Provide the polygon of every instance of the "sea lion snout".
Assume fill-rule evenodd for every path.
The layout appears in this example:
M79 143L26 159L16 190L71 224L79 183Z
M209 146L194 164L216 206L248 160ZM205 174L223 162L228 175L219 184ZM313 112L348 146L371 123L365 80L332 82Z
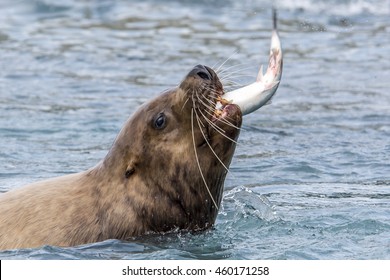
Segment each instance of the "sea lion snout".
M199 64L193 68L188 75L189 76L199 77L204 80L211 80L213 76L211 69L209 67L205 66Z

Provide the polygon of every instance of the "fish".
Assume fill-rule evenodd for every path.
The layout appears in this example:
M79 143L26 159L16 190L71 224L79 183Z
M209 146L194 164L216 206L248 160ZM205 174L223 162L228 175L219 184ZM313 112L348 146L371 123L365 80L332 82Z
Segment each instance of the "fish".
M261 66L255 82L246 86L225 93L218 97L217 111L222 109L228 104L234 104L239 106L243 115L249 114L270 103L278 88L282 76L283 62L283 54L280 40L277 29L277 13L275 9L273 9L273 25L268 66L264 75L263 70L263 66Z

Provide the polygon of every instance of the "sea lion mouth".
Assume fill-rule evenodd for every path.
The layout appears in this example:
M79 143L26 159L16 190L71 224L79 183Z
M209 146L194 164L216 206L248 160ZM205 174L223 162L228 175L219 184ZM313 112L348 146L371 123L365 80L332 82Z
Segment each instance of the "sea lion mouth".
M223 96L225 93L222 85L217 75L213 69L207 66L198 65L197 67L203 67L203 71L199 71L197 74L205 80L210 80L215 79L217 85L214 87L218 89L220 84L220 90L216 90L210 94L213 100L212 104L214 108L213 114L210 119L214 123L231 118L236 114L241 113L239 107L224 99ZM206 74L204 70L208 71ZM237 129L239 127L233 126Z
M236 144L237 139L242 121L242 113L240 107L223 99L224 91L223 86L216 72L210 67L202 65L197 65L189 72L183 82L179 85L186 93L186 98L185 103L189 103L189 108L191 112L191 124L193 131L193 135L197 134L194 141L196 147L209 147L217 158L223 157L229 151L221 149L216 150L216 146L229 148L222 143L228 142Z
M227 119L234 117L234 115L241 113L239 108L235 105L223 98L224 92L223 86L216 73L212 68L204 65L197 65L190 71L181 85L181 87L191 94L192 103L192 107L197 114L201 115L203 119L206 119L211 126L219 121L229 122ZM233 127L238 128L235 124Z

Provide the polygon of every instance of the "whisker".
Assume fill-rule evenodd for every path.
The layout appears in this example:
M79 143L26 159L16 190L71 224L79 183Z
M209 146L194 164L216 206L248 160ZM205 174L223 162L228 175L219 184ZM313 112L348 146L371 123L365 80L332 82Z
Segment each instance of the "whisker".
M212 147L207 138L202 129L200 129L203 136L207 144L214 155L225 169L228 173L229 171L229 170L218 156ZM201 123L203 127L204 125L200 119L196 111L196 110L194 111L197 119L198 124L199 128L201 125Z
M200 109L199 111L202 116L210 126L220 133L224 135L226 132L226 131L219 127L206 117Z
M242 69L249 69L253 67L251 64L247 63L243 63L239 64L233 65L223 69L218 72L218 75L221 75L227 72L231 71L232 68L243 67L241 66L246 66L246 67ZM250 65L252 66L249 66Z
M205 110L205 111L209 116L213 117L214 116L215 106L213 103L214 107L210 107L206 104L204 102L199 96L197 92L195 93L197 98L208 110ZM224 133L225 133L225 131L209 120L210 119L206 117L200 109L200 112L204 118L208 121L209 124L215 128L217 128ZM236 129L240 129L240 127L238 127L226 119L219 119L219 121ZM208 100L207 98L206 100Z
M233 54L228 57L215 71L217 74L218 72L224 64L228 62L232 57L238 53L238 50L237 50L233 52ZM213 68L214 70L214 67Z
M217 105L217 102L214 102L205 97L206 98L201 98L198 93L199 92L195 92L196 97L199 102L204 106L205 106L207 110L206 111L212 116L213 116ZM210 103L210 105L205 103L204 99Z
M225 133L226 131L221 128L204 115L202 111L200 109L200 112L203 117L210 125L211 126L215 129L221 131L219 132ZM236 126L232 123L226 119L219 119L217 120L227 125L236 129L240 130L241 128ZM209 112L210 111L205 110L205 111L209 116L214 117L214 114Z
M199 111L202 115L203 117L210 126L216 131L220 134L227 139L231 141L237 145L238 145L238 142L226 135L224 130L222 129L217 125L211 121L205 116L204 115L202 112L203 111Z
M184 108L188 101L189 101L190 97L188 97L184 103L181 109L181 113L182 112Z
M205 101L201 98L199 96L197 92L196 93L197 100L209 110L214 113L217 103L210 103L211 102L213 101L208 102L211 104L210 105L205 103ZM208 100L207 97L206 100Z
M232 77L235 79L243 77L254 78L253 75L249 74L243 74L245 73L240 74L230 73L220 78L221 81L223 81L229 78L233 78Z
M205 179L201 168L200 164L196 147L194 131L194 123L193 119L194 115L194 106L191 111L191 117L192 133L193 143L195 154L197 164L202 178L208 193L213 203L217 210L218 212L219 208L213 197Z
M224 130L214 123L208 118L206 117L202 111L203 110L199 110L199 111L208 124L216 131L223 136L237 145L238 145L238 142L233 139L229 137L225 134L225 130ZM236 127L234 125L228 122L225 124L233 126L235 129ZM213 116L213 114L209 114L211 113L206 110L205 111L211 116ZM218 120L222 122L226 120ZM195 103L194 103L193 107L194 105L194 109L195 107ZM237 129L241 129L239 128L237 126Z
M224 88L226 92L228 88L235 87L242 87L243 85L243 84L237 81L235 81L227 79L227 80L222 81L221 79L221 82L225 84L224 87Z
M245 77L253 78L253 75L249 74L242 73L242 72L252 68L254 67L250 66L248 67L244 67L234 70L236 71L225 70L221 71L220 76L220 81L224 84L232 84L240 87L243 85L241 84L235 80L230 79L233 77L234 77L234 79ZM228 69L232 68L233 67L229 67ZM226 90L226 85L225 88Z

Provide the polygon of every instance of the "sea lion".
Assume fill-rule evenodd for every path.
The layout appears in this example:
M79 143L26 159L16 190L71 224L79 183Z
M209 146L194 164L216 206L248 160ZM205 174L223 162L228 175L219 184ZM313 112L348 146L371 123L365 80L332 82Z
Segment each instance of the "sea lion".
M221 200L224 182L236 145L242 121L242 114L238 105L228 104L215 114L215 107L218 99L223 93L223 87L215 72L209 67L198 65L189 72L179 86L165 92L139 108L128 120L120 131L106 157L94 167L86 171L39 182L15 189L0 195L0 249L38 247L43 245L70 246L101 241L108 239L124 239L154 233L163 233L177 230L196 231L207 229L214 224Z

